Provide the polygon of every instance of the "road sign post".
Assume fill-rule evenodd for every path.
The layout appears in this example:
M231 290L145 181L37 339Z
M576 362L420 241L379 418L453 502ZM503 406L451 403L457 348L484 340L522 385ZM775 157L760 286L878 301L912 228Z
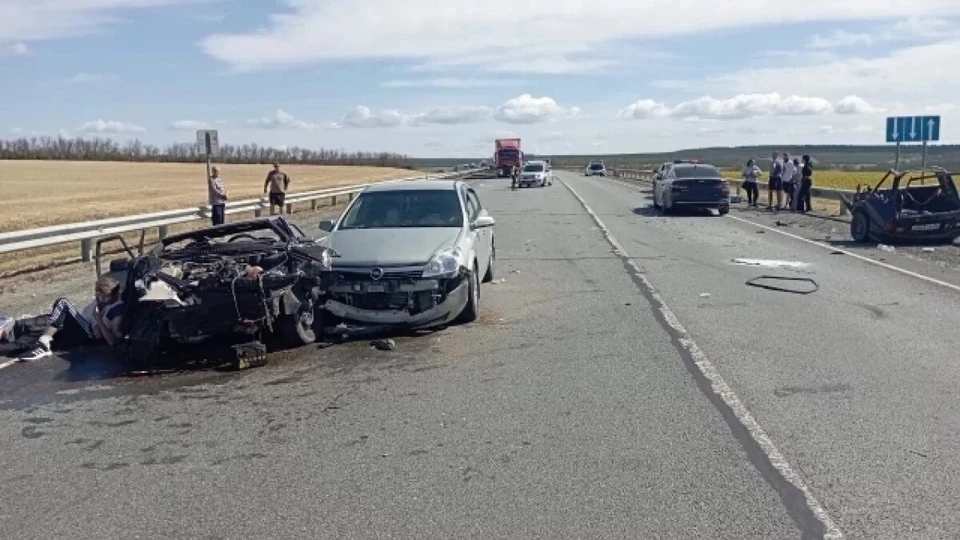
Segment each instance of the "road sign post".
M922 147L921 168L926 166L927 143L940 141L940 132L941 116L919 116L887 117L886 122L886 143L896 143L896 150L895 169L899 169L900 153L900 147L902 143L921 143Z
M203 153L206 159L207 179L209 180L211 173L211 158L220 154L218 135L218 130L197 130L197 141L199 152Z

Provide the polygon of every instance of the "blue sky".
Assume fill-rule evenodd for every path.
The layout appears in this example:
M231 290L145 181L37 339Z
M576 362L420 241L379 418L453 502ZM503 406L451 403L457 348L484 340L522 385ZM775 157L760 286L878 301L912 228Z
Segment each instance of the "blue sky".
M483 3L449 0L439 5L428 0L286 0L278 2L239 0L0 0L0 66L6 83L0 86L0 136L41 134L98 135L160 143L192 140L197 126L215 126L227 142L393 151L417 155L483 156L491 151L493 137L521 135L528 149L548 153L657 151L708 145L882 142L884 115L941 113L945 141L960 141L953 127L960 122L960 41L951 31L960 19L960 2L945 0L870 0L783 2L757 0L723 3L700 0L591 0L489 0Z

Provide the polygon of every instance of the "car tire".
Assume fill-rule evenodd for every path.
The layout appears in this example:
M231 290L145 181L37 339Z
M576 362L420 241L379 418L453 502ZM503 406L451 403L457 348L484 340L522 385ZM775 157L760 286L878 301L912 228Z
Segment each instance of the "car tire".
M460 314L457 318L458 323L464 324L473 322L477 320L479 312L479 303L480 291L477 267L475 262L473 270L468 277L468 299L467 303Z
M862 210L857 210L854 213L850 226L850 235L855 242L862 243L866 243L870 241L870 223L867 214Z
M720 216L726 215L728 214L730 209L729 205L725 205L718 208L718 212Z
M491 249L491 253L489 261L487 270L482 281L484 283L489 283L495 280L496 274L495 268L496 260L496 252L495 243L492 242Z
M316 341L316 333L314 329L316 316L315 305L311 297L307 297L306 299L302 299L296 313L288 315L284 315L277 321L280 331L281 336L285 344L292 347L299 347Z

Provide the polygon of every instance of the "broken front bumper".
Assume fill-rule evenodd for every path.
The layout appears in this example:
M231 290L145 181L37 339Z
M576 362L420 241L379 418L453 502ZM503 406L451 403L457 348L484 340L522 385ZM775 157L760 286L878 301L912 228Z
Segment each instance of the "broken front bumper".
M396 310L390 309L378 310L358 308L329 298L324 304L323 309L332 315L343 319L373 325L400 326L414 328L420 328L448 323L459 315L467 304L469 297L469 281L463 280L460 284L450 291L442 302L429 309L413 314L404 309Z

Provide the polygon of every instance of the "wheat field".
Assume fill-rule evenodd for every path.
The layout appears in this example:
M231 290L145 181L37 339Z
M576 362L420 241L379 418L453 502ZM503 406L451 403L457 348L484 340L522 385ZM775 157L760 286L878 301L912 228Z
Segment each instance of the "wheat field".
M0 232L203 205L207 203L206 164L111 162L28 161L0 161ZM315 190L352 184L416 176L416 171L378 167L289 165L281 167L291 178L290 192ZM267 165L228 165L218 165L231 200L252 199L262 195L265 177L271 167Z
M885 173L876 171L815 170L813 177L813 185L817 187L838 189L855 190L859 183L862 187L867 185L874 186L879 182ZM724 170L723 174L725 178L736 179L743 178L740 170ZM768 179L769 173L765 171L761 181Z

